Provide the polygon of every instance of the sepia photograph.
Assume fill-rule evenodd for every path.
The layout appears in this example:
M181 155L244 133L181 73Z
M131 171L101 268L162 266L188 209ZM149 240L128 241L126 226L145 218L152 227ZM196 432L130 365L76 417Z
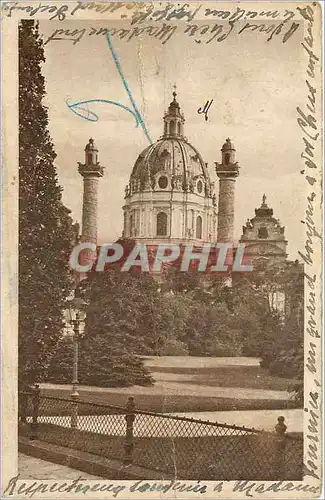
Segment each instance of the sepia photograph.
M3 266L9 284L11 270L16 268L7 320L2 367L15 418L10 423L17 448L3 457L17 466L3 484L3 497L40 498L102 495L123 498L137 494L170 497L205 494L217 498L226 493L229 498L276 493L279 498L318 497L321 484L321 363L321 93L321 9L319 3L303 2L224 3L220 2L159 3L131 2L5 2L2 7L5 36L15 32L16 41L9 50L9 36L4 40L17 74L7 93L16 91L17 118L6 115L4 141L5 185L13 184L2 196L9 217L4 221L5 250L14 264ZM18 146L10 166L9 149Z

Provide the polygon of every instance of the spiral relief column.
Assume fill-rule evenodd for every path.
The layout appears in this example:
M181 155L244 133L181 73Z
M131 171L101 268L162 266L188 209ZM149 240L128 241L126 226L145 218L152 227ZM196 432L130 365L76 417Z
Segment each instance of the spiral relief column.
M103 177L104 169L99 163L98 158L98 150L92 138L90 138L88 143L85 148L85 164L79 163L78 171L83 178L84 189L83 192L82 229L81 241L84 242L97 244L97 229L98 207L98 188L99 178ZM83 251L81 256L82 258L82 264L88 263L89 259L93 259L94 255L91 251Z
M100 177L103 177L104 169L98 162L98 150L94 143L94 140L91 138L85 148L85 164L78 163L79 167L78 170L83 179L84 186L83 197L82 229L82 241L87 242L97 243L97 232L98 198L98 182Z
M228 137L221 150L222 154L222 163L216 163L216 172L219 179L219 191L218 214L217 241L220 242L233 242L234 226L234 222L235 182L239 174L239 167L238 162L235 161L235 148Z

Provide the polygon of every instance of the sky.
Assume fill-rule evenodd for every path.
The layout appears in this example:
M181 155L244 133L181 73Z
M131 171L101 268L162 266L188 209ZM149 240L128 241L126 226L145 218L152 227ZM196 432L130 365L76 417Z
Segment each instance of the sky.
M236 158L241 168L236 183L235 214L235 239L239 239L246 220L254 216L254 209L259 207L264 193L275 215L286 228L289 258L295 259L303 245L303 228L300 221L304 218L305 202L305 182L301 172L302 133L296 123L296 107L304 102L306 93L304 85L306 65L300 44L301 36L299 30L285 43L278 37L267 43L265 35L260 36L253 32L240 37L235 34L222 43L197 43L180 30L174 34L166 44L152 37L134 38L130 43L112 36L112 42L131 92L153 141L157 140L163 133L162 117L172 99L173 85L177 85L178 100L185 117L185 137L197 148L208 165L211 178L216 184L216 194L218 194L218 183L213 164L221 160L221 146L229 136L236 147ZM99 183L98 243L114 241L122 235L124 190L137 157L149 143L141 127L136 128L134 117L117 106L97 104L89 108L100 117L96 123L77 117L65 103L91 99L106 99L130 106L129 99L110 53L105 36L91 36L87 34L75 45L70 41L51 41L45 45L46 60L42 69L46 82L47 95L45 101L49 111L49 129L57 153L56 164L60 183L63 188L63 202L71 209L73 218L81 222L83 186L77 163L84 161L84 149L90 137L94 138L99 150L99 160L106 173ZM64 29L74 29L125 26L125 21L66 21ZM58 22L40 21L40 29L45 41L55 29L63 28ZM206 101L212 99L208 122L197 111Z

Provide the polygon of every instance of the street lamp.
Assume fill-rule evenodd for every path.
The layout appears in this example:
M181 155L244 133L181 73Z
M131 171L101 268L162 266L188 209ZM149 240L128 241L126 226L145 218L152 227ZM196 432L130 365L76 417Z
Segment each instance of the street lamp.
M79 337L83 330L85 317L86 315L84 309L85 301L79 297L75 297L73 300L69 301L68 311L68 317L69 321L72 326L73 330L73 368L72 391L71 396L73 399L79 397L78 388L78 373L79 341Z

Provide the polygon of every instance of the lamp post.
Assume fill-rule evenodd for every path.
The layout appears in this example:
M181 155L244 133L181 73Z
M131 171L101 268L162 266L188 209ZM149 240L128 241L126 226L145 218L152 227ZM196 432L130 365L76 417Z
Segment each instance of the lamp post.
M78 376L79 348L79 337L82 332L84 324L85 315L84 308L85 303L80 297L76 297L69 302L68 315L69 313L69 321L72 326L73 330L73 358L72 381L72 389L71 398L74 402L73 410L71 417L71 427L77 427L77 418L78 414L77 399L79 395L78 390L78 383L79 385Z

